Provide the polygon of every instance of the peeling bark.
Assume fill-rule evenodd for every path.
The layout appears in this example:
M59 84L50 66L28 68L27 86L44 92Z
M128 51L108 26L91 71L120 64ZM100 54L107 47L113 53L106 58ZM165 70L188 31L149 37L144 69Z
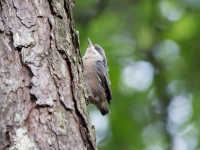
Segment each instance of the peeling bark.
M85 97L85 86L83 81L82 68L82 62L80 52L78 37L76 33L74 23L72 17L72 10L74 5L74 1L60 0L0 0L0 150L6 149L35 150L67 150L97 149L96 142L95 133L90 120L86 106Z

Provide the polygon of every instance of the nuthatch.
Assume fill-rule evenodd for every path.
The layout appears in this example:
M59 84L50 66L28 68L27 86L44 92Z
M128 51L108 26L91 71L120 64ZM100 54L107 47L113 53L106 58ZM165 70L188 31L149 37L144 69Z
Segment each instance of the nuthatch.
M100 111L102 115L105 115L109 113L109 111L106 107L105 104L106 99L110 105L110 100L112 99L112 95L110 86L110 82L108 72L107 62L106 57L104 51L99 45L93 44L92 43L88 37L88 47L83 58L83 73L85 81L89 102L95 105Z

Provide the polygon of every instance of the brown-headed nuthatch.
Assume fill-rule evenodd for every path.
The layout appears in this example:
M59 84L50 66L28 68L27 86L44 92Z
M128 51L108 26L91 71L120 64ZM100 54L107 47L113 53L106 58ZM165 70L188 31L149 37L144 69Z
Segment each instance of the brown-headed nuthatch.
M106 99L110 105L110 100L112 99L112 95L110 86L110 82L108 72L107 62L106 57L104 51L99 45L93 44L92 43L88 37L88 47L83 58L83 73L85 81L89 102L94 104L100 111L102 115L105 115L109 113L109 111L106 107L105 104Z

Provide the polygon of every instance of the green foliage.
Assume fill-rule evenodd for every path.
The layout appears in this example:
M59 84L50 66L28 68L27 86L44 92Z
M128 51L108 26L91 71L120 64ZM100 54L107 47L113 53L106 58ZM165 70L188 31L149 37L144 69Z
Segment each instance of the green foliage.
M170 149L177 150L193 150L200 149L199 139L200 125L199 111L200 109L199 101L200 97L200 52L199 48L200 34L199 26L200 18L200 2L197 0L143 0L139 1L125 0L84 0L76 1L74 12L74 17L76 25L76 29L79 31L81 44L81 52L83 56L87 46L87 38L89 37L93 42L102 46L105 50L110 71L111 86L113 93L113 99L109 107L111 114L101 119L108 118L106 126L101 128L102 123L96 119L96 128L99 141L99 149L106 150L166 150ZM92 116L98 118L101 113L95 114L96 108L89 106Z

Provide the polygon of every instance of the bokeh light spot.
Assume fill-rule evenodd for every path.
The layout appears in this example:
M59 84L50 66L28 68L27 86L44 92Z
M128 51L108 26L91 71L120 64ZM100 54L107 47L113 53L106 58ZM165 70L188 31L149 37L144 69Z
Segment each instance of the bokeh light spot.
M102 116L99 111L95 110L91 110L90 113L90 115L92 123L95 127L97 138L97 142L99 143L104 140L107 136L110 136L111 132L109 129L109 121L107 117L108 116Z
M171 21L176 21L182 18L184 14L184 12L183 8L172 2L166 1L166 0L164 1L160 1L159 5L162 15L166 18Z
M129 65L123 70L122 77L123 82L128 86L133 88L139 91L143 91L147 89L152 83L154 73L154 69L152 65L150 63L143 61L138 61L140 62L134 63Z
M164 41L157 43L155 47L154 46L153 54L157 60L162 61L166 64L170 64L175 62L173 61L176 61L179 57L179 53L180 49L178 44L175 42L171 40L164 40Z
M169 119L173 122L177 124L180 124L185 122L185 121L189 120L192 115L192 111L191 100L187 97L183 95L178 95L180 96L177 96L173 98L171 103L168 109L169 115Z

